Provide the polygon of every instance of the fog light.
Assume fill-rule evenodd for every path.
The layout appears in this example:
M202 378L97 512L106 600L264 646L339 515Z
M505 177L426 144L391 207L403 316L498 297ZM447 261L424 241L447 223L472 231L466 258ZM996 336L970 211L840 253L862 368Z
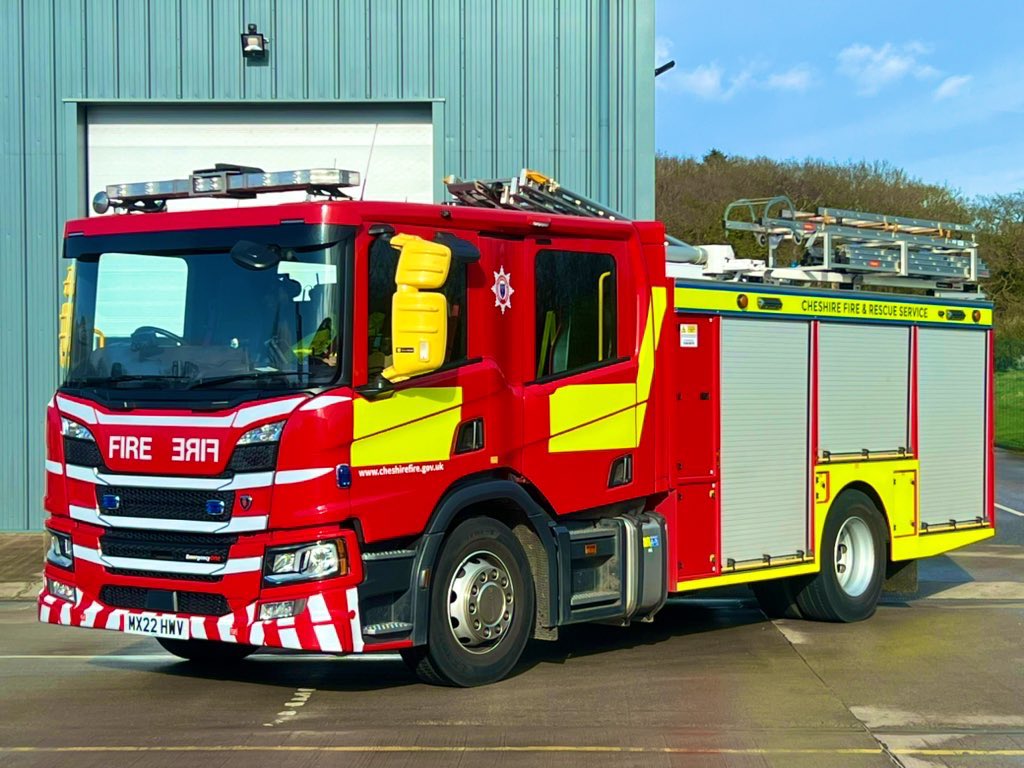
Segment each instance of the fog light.
M264 621L288 618L299 614L305 609L306 601L305 597L300 599L260 604L259 620Z
M47 578L47 589L50 594L56 597L69 602L75 602L76 596L76 591L74 587L56 580Z

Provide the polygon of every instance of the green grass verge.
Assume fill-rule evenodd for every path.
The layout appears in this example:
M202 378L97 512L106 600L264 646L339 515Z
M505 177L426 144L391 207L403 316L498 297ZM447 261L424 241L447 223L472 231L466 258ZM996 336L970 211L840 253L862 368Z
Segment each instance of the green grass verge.
M995 420L996 444L1005 448L1024 451L1024 370L995 373Z

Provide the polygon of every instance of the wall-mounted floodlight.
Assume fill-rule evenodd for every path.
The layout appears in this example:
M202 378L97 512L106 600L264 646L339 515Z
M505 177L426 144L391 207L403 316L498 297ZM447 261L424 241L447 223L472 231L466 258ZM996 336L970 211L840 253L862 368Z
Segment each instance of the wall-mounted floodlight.
M676 62L674 60L670 60L670 61L660 66L656 67L655 72L655 77L659 76L670 70L674 67Z
M250 58L261 58L265 57L267 50L267 40L263 34L258 31L256 24L250 23L247 26L247 32L241 33L241 44L243 57Z

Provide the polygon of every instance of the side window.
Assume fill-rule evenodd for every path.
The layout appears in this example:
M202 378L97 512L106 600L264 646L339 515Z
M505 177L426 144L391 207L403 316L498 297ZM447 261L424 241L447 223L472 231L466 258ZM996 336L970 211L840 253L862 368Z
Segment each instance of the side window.
M390 245L387 238L379 237L374 240L369 252L368 299L368 373L370 377L375 376L391 364L391 310L399 252ZM444 363L450 363L465 359L467 354L466 335L466 263L453 258L442 292L446 295L449 311L447 349Z
M542 250L536 255L535 270L536 296L536 378L565 373L616 358L617 334L616 270L614 258L607 254L550 250Z

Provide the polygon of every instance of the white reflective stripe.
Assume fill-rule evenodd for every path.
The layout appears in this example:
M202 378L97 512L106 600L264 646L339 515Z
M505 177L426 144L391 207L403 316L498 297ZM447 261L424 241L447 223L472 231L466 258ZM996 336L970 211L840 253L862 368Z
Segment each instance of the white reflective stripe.
M224 642L237 642L237 638L231 634L231 628L234 622L234 614L228 614L219 618L216 625L219 637L218 639Z
M274 472L242 473L237 474L232 478L207 478L164 476L105 474L91 468L68 465L67 472L70 477L100 484L130 487L194 490L231 490L266 487L271 486Z
M212 533L233 533L266 530L269 516L236 516L226 522L189 521L183 520L109 516L101 516L97 510L73 505L69 505L70 516L79 521L107 527L174 531Z
M51 397L47 404L47 408L54 407L55 401L54 397L52 395Z
M332 468L312 468L308 469L277 471L275 475L275 484L289 484L303 482L323 476L334 471Z
M73 554L76 560L80 560L97 564L102 565L103 563L97 550L77 544L73 544Z
M194 616L189 617L190 625L190 634L193 639L206 639L205 622L205 618L201 617Z
M334 395L321 395L308 401L299 408L303 411L314 411L324 409L334 405L351 401L351 397Z
M101 606L95 602L91 602L89 606L83 611L82 626L87 627L93 627L97 616L101 609Z
M317 623L327 622L331 620L330 612L327 608L325 599L322 594L314 594L307 600L307 605L312 622Z
M54 596L48 594L43 597L44 602L47 606L51 606L58 600Z
M289 616L277 620L277 626L280 628L295 627L295 616Z
M66 467L66 473L68 478L96 484L104 484L103 481L99 480L96 468L79 466L79 465L68 464Z
M340 652L342 649L338 634L334 626L329 624L314 625L314 631L317 637L320 648L320 650L330 652Z
M106 621L106 629L121 630L122 626L122 620L127 611L116 609L111 612Z
M234 427L243 428L259 421L291 413L299 403L303 402L308 398L301 397L250 406L240 409L234 416Z
M99 516L97 510L74 505L69 505L69 512L72 519L97 525L108 526L108 523Z
M50 606L46 604L42 604L40 607L39 616L39 621L43 623L49 623Z
M96 410L89 406L72 401L59 396L56 399L59 409L69 416L73 416L78 420L87 424L96 424Z
M71 604L65 601L61 606L59 616L60 623L64 625L70 625L71 621Z
M246 489L267 487L272 485L274 472L262 472L260 473L242 473L236 474L230 482L223 486L218 490L242 490Z
M358 593L356 587L351 587L346 590L347 607L351 613L350 625L353 645L353 652L358 653L363 651L363 640L361 632L361 628L359 612Z
M80 560L122 569L141 570L164 573L203 575L226 575L251 572L260 570L262 565L262 556L229 559L226 563L211 563L183 562L121 557L103 555L97 550L78 544L73 544L74 556Z
M299 640L297 630L289 628L290 629L279 629L279 638L281 646L283 647L295 649L302 649L302 646Z
M55 474L62 475L64 472L63 465L59 462L47 459L45 462L45 467L46 471Z
M99 424L114 426L192 427L205 428L225 428L230 427L235 415L217 416L170 416L107 414L97 411L96 415Z
M216 416L171 416L103 413L91 407L58 397L56 402L64 412L88 424L100 424L114 426L192 427L199 428L225 428L230 427L243 428L259 421L291 413L297 405L307 399L303 397L293 398L241 408L236 413Z
M225 564L188 562L174 562L136 558L131 558L108 556L101 556L104 563L112 567L122 569L141 570L164 573L203 575L225 575L254 572L260 570L262 562L262 557L253 557L229 559Z
M263 622L256 622L250 627L249 644L259 646L263 644L265 634L264 633L264 627Z

